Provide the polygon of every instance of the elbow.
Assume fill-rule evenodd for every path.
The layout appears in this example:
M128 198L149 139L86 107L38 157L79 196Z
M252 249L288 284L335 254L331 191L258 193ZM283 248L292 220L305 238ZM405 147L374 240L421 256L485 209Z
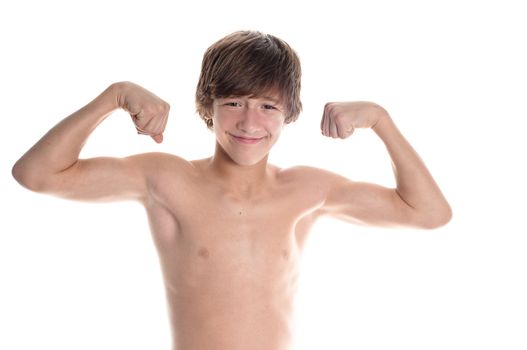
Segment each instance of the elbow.
M24 185L27 180L27 178L20 160L13 165L11 172L13 177L17 182L25 187Z
M431 210L428 214L423 216L422 220L420 222L420 228L430 230L437 229L442 227L446 225L451 221L453 214L451 207L446 202L446 205L440 208L434 209L436 210Z
M45 185L41 178L38 174L38 169L30 169L21 159L14 164L11 172L14 179L21 185L27 189L36 192L45 192Z

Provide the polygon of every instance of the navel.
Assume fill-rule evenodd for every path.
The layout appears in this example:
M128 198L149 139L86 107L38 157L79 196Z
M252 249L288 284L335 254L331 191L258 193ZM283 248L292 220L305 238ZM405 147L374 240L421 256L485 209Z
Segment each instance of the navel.
M210 254L208 250L205 248L203 247L198 250L198 255L203 258L206 259L208 258Z
M282 252L282 258L285 260L289 260L290 255L288 250L287 249L283 249Z

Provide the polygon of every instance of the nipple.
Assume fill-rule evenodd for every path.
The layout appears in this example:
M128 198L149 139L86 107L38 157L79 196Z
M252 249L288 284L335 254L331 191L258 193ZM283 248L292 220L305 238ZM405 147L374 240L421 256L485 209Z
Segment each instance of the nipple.
M203 247L198 250L198 255L203 258L206 259L208 258L210 254L208 250L205 248Z

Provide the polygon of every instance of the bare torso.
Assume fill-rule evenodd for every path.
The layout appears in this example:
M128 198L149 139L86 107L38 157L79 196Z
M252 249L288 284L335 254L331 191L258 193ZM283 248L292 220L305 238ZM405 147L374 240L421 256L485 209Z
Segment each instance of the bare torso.
M269 164L269 179L257 192L241 196L230 193L206 173L203 160L186 163L176 177L169 164L164 166L156 173L151 196L146 205L152 233L160 258L170 310L174 348L178 350L287 350L292 339L293 317L293 298L296 291L301 251L308 232L315 219L316 209L322 205L322 194L305 181L311 181L299 167L284 171Z
M129 82L120 82L112 85L91 102L59 123L18 160L11 172L18 181L31 190L77 200L141 200L145 206L161 263L170 310L175 350L287 350L292 338L293 297L296 291L301 253L309 230L319 215L326 215L356 223L388 227L436 228L448 223L452 214L450 207L424 164L382 107L370 102L326 103L321 127L324 136L345 138L356 128L372 128L386 145L395 169L397 190L373 184L353 182L341 176L315 168L299 167L280 169L267 163L267 157L285 124L285 116L263 96L235 96L231 98L215 98L212 109L216 147L213 158L190 162L169 154L151 153L122 158L100 157L82 160L78 158L83 145L94 128L119 106L129 112L139 133L149 135L161 143L169 111L168 104L141 87Z

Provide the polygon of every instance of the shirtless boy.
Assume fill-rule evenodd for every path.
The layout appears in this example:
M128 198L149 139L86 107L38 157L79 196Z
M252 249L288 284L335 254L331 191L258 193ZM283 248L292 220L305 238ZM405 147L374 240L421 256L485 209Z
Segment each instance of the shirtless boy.
M377 104L368 102L348 102L326 103L320 128L324 136L345 139L357 128L371 128L385 144L393 163L397 187L393 189L373 184L354 182L331 172L304 166L282 169L268 163L268 153L277 140L284 125L294 121L300 113L300 65L297 55L285 42L273 36L255 32L236 32L218 41L206 51L196 94L197 112L216 136L215 154L210 158L188 161L172 154L156 153L139 154L121 159L111 158L78 159L79 154L91 132L115 110L121 108L129 112L138 132L161 142L170 106L154 94L131 82L114 83L91 102L56 125L13 166L13 175L22 185L31 190L76 200L91 201L137 200L144 205L161 263L171 319L174 350L285 350L291 347L293 316L293 299L297 286L299 258L311 226L321 216L331 216L355 223L387 227L438 228L451 219L451 209L425 165L397 128L387 111Z

